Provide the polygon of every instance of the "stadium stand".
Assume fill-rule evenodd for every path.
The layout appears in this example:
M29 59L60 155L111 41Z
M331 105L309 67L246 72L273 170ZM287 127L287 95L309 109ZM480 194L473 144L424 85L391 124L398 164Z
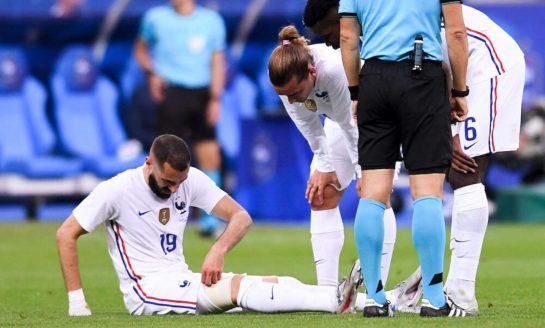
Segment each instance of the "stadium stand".
M21 50L14 48L0 48L0 170L4 173L1 177L0 192L9 195L42 193L71 193L75 191L75 179L82 171L82 162L77 159L61 157L53 154L56 141L54 133L46 115L46 92L43 86L35 79L27 74L26 61ZM49 179L61 179L59 184L55 183L52 188L40 189L36 184ZM32 179L29 184L14 182L21 182L21 176Z
M56 0L33 0L31 5L24 1L0 1L0 30L9 31L0 35L0 43L18 47L20 58L27 57L25 87L16 92L29 92L29 99L19 103L25 111L3 111L16 93L0 91L0 217L17 218L29 212L14 199L30 190L35 197L47 197L45 203L49 206L49 198L67 194L80 195L87 193L100 181L129 166L140 165L143 155L129 138L138 138L147 149L146 140L153 140L153 113L146 104L144 77L131 60L132 48L142 13L153 5L168 4L168 0L131 0L123 10L116 25L108 39L103 57L94 55L98 62L94 62L87 47L79 48L87 57L87 64L69 65L68 50L74 54L72 44L94 45L108 14L118 1L104 0L82 1L79 7L64 16L55 11ZM290 187L306 178L310 153L302 151L308 147L294 136L275 93L269 85L266 66L268 55L275 44L278 31L283 25L296 24L302 31L301 16L306 1L276 0L198 0L199 4L215 9L225 18L228 35L231 72L222 102L223 112L217 134L234 181L227 183L253 215L276 219L307 218L308 210L301 190ZM545 5L534 2L496 5L488 1L478 3L478 7L507 29L523 45L527 63L526 106L545 91L544 64L545 45L543 34ZM511 191L500 193L512 184L516 193L522 172L491 164L487 187L490 191L498 190L498 213L507 218L515 214L512 210L504 211ZM62 218L63 207L50 206L48 210L39 205L32 213L41 218ZM410 200L403 185L398 187L401 217L410 215ZM351 216L357 203L357 197L350 195L343 198L343 216ZM33 160L22 165L12 161L14 155L27 154L44 162ZM60 169L58 164L66 161L79 164L79 170ZM73 73L76 68L87 71L79 81ZM132 160L124 161L120 157L124 151ZM41 111L30 110L30 106L42 106ZM54 180L56 170L64 175ZM321 42L308 33L313 42ZM266 199L262 194L274 194Z
M85 169L102 178L108 178L122 171L142 164L145 156L138 148L135 153L124 156L121 152L128 141L125 132L118 115L118 92L114 84L101 74L89 48L82 46L73 46L66 49L61 56L51 81L54 104L53 108L62 147L66 153L82 158L85 163Z

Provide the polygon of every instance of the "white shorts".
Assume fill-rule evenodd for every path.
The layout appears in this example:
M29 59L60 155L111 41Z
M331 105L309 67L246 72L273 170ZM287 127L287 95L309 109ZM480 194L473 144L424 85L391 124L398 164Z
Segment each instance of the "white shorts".
M222 280L227 282L221 290L216 290L216 294L210 294L209 288L201 283L201 274L188 272L186 273L171 273L159 274L140 280L131 287L132 290L125 295L125 304L130 314L135 315L187 314L210 313L222 312L235 307L234 305L227 306L225 301L220 301L221 304L216 304L218 297L212 297L220 294L226 300L230 300L230 284L233 273L222 273Z
M356 166L353 164L349 154L347 142L343 135L342 130L338 124L326 118L324 124L324 132L325 132L328 144L328 149L332 164L341 185L341 190L345 190L356 177ZM310 164L310 176L315 171L317 166L315 156Z
M469 85L470 93L467 99L469 113L466 120L457 124L456 128L458 132L461 144L465 153L472 157L490 153L516 150L519 145L519 136L521 116L522 97L525 79L525 64L523 60L522 62L512 67L505 73L489 80Z

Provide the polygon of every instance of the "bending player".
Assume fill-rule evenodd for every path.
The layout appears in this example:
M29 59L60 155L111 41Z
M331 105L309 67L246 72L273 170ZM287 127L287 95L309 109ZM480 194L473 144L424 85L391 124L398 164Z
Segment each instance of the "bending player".
M340 53L323 44L309 45L293 25L283 28L279 34L280 45L271 53L268 66L270 80L274 88L279 95L287 112L309 144L314 156L311 164L306 193L311 209L310 229L311 233L311 241L316 267L318 285L335 286L338 280L339 259L344 240L343 224L338 205L344 192L359 170L357 167L358 155L357 151L358 133L352 114L352 105ZM388 203L388 208L384 211L385 235L383 247L381 268L382 282L386 282L395 241L396 229L394 212ZM322 126L321 116L326 117Z
M173 313L187 314L221 312L237 307L263 312L307 311L346 312L352 308L362 275L357 261L348 278L337 287L308 286L291 277L260 277L223 273L224 255L240 241L253 221L246 211L201 171L190 166L190 152L184 140L172 135L162 135L155 139L144 165L135 169L128 170L101 184L78 206L57 232L57 241L61 265L69 298L69 314L75 316L90 315L91 311L85 300L79 275L77 249L77 240L81 235L94 230L99 224L104 224L107 232L109 252L118 276L126 308L132 315ZM187 222L189 206L195 206L229 221L226 230L210 249L204 261L201 274L191 272L186 264L183 252L183 233Z
M463 5L462 9L468 37L469 57L467 75L467 83L471 91L467 98L469 114L464 123L457 123L453 140L454 154L447 178L454 192L450 246L452 253L449 272L445 287L447 295L470 314L475 314L479 311L475 293L475 283L478 265L489 216L487 199L483 183L487 167L492 153L516 150L519 145L519 137L522 97L525 78L525 67L524 54L518 45L506 32L483 13L473 8ZM443 29L443 53L447 52Z

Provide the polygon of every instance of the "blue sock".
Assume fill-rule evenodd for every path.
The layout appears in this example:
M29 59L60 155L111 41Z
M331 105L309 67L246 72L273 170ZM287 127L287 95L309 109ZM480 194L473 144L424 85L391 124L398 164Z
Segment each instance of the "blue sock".
M215 230L219 223L219 219L201 210L200 215L199 225L200 225L202 231L211 231ZM207 176L213 180L218 187L221 187L221 175L220 170L202 170Z
M385 304L387 300L381 280L381 271L380 271L382 247L384 238L384 213L386 206L380 202L369 199L360 199L356 215L354 227L355 239L367 293L367 297L372 299L381 304Z
M443 205L441 200L436 197L423 197L415 200L413 204L414 208L412 223L412 236L414 245L417 252L422 270L423 298L428 299L433 306L440 307L444 305L446 301L443 291L443 274L445 243L445 224L443 214Z

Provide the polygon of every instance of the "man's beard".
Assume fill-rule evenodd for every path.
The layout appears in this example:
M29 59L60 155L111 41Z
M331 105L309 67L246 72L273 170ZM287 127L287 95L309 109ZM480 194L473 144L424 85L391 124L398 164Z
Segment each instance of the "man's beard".
M155 177L154 176L152 172L149 176L148 180L149 180L148 184L151 189L159 198L164 199L168 199L171 195L171 191L166 187L160 188Z

